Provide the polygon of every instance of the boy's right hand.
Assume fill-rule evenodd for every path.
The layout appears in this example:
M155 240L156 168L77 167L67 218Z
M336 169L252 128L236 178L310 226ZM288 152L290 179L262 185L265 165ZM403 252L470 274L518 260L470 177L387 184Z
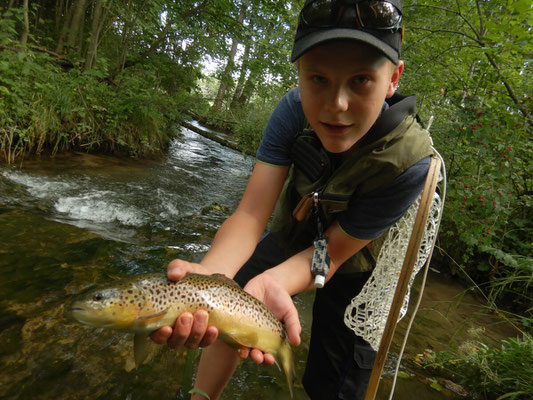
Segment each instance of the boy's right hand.
M218 328L208 325L208 313L204 310L199 310L193 314L186 312L182 313L177 319L173 327L169 326L163 326L149 336L157 344L166 344L171 348L175 349L184 346L190 349L201 347L205 347L215 342L218 336ZM175 259L168 264L167 273L168 278L175 281L183 278L187 273L191 272L203 274L210 274L201 264L193 263L178 259Z

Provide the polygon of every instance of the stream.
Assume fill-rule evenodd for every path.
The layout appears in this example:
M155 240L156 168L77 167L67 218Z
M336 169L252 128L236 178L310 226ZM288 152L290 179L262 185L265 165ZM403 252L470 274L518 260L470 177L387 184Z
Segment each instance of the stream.
M151 362L132 370L132 338L129 334L82 326L65 316L66 307L77 295L97 285L140 273L164 271L168 262L178 257L193 261L200 261L220 224L236 208L255 161L183 127L164 160L137 160L73 152L28 160L13 166L0 165L0 399L172 399L185 398L181 390L186 351L173 351L161 346ZM456 282L435 272L430 272L422 303L409 337L406 354L414 355L429 349L440 351L471 338L473 329L483 329L483 337L490 342L514 334L503 321L489 314L481 302ZM289 397L284 378L276 367L259 366L248 360L242 363L223 395L222 399L284 399ZM411 399L415 393L419 399L466 398L449 389L436 390L428 384L428 377L421 372L402 367L403 374L397 386L394 399ZM304 369L310 329L313 293L305 293L294 298L303 326L302 345L295 349L296 375L300 379ZM387 399L392 377L392 364L406 329L406 319L399 324L377 399ZM308 399L300 383L295 386L295 399ZM416 297L421 288L418 281L411 297Z

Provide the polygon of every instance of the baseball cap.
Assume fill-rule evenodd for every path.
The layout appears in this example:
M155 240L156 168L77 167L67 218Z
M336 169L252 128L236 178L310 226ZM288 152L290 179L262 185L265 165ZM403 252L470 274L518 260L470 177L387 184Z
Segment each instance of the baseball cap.
M299 15L299 20L291 56L291 62L295 61L302 55L309 50L328 41L337 40L357 40L371 46L389 58L394 64L398 64L403 34L402 12L403 0L307 0Z

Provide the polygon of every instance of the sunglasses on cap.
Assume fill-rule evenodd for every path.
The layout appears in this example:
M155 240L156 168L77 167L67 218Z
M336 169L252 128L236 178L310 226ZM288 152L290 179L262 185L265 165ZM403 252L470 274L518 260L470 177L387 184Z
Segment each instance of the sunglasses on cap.
M316 0L310 2L301 10L299 23L310 28L323 28L338 27L347 9L351 7L355 9L355 19L353 28L358 29L362 28L376 30L387 30L396 31L402 28L402 14L394 5L387 1L369 0L364 1L320 0ZM346 24L343 19L343 26Z

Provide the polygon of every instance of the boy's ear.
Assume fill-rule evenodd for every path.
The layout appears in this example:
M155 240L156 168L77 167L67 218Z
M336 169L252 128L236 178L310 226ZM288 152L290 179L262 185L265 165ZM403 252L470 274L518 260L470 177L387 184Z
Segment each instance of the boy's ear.
M393 71L391 75L391 82L390 82L388 91L386 97L389 98L393 96L399 83L399 81L404 69L404 62L400 60L398 64L399 65L393 65Z

